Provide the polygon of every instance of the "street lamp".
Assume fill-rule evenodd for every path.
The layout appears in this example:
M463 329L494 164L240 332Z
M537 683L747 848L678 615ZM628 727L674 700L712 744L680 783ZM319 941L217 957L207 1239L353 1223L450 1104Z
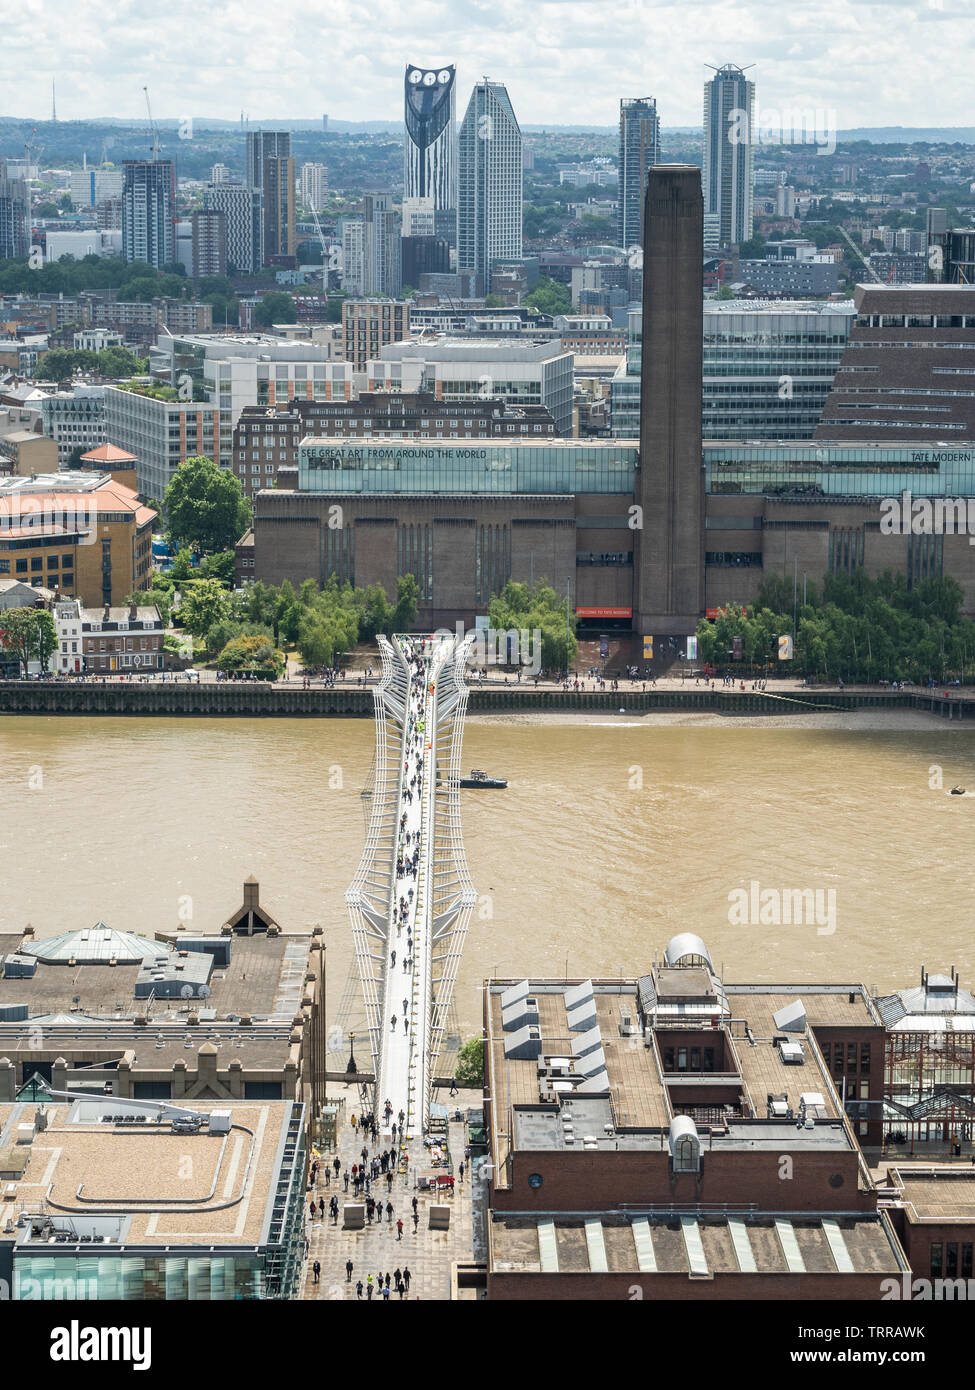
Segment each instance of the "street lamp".
M348 1075L356 1075L358 1070L356 1061L354 1055L354 1040L355 1036L354 1032L350 1032L350 1056L347 1064L346 1071Z

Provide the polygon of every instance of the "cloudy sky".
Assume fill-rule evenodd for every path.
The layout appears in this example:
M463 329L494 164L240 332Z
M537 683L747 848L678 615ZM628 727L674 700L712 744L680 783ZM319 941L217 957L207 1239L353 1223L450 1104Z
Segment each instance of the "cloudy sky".
M148 84L157 117L213 116L233 120L245 109L253 122L286 118L401 119L404 64L458 64L461 112L474 81L483 75L505 82L523 124L614 124L620 95L655 95L663 125L699 125L706 64L755 64L759 111L816 108L835 114L835 129L871 125L975 125L975 0L818 0L791 4L767 0L583 0L313 0L281 6L261 0L169 0L161 5L122 0L103 7L76 0L22 0L5 16L0 116L49 116L51 77L56 77L59 119L144 115L143 84Z

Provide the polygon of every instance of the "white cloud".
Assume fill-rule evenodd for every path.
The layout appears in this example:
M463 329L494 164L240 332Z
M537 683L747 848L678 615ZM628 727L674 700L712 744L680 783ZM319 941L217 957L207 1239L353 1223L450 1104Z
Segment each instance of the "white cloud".
M814 6L785 7L777 0L751 0L746 8L717 0L538 0L419 0L405 7L395 0L310 0L288 11L247 0L175 0L153 9L120 0L108 11L67 0L30 0L5 17L3 115L44 116L50 76L56 76L61 119L110 115L141 119L144 113L143 84L150 88L154 114L161 118L185 113L234 119L245 109L253 121L294 118L399 119L402 112L402 77L406 62L456 62L459 70L458 109L463 112L471 86L484 74L506 83L522 123L614 125L623 95L654 95L665 126L700 124L705 63L753 63L760 106L781 109L801 104L835 109L840 127L912 124L961 125L971 121L970 84L973 0L942 0L943 7L920 0L822 0ZM958 20L949 43L945 25L912 21Z

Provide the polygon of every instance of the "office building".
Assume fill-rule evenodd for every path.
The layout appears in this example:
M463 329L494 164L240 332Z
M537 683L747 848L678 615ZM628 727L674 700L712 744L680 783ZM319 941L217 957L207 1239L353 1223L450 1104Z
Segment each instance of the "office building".
M368 362L368 389L431 391L441 401L463 401L477 396L503 398L509 406L540 405L548 408L560 434L569 435L572 428L573 354L564 350L557 336L543 341L491 338L486 334L467 339L412 340L392 343L381 350L380 359Z
M402 232L400 249L402 285L418 289L421 275L450 272L450 245L447 239L437 235L437 214L433 197L404 198L402 213Z
M88 229L67 231L49 231L45 233L45 261L54 262L65 256L70 256L79 261L89 255L104 256L120 256L122 252L122 230L110 230Z
M257 131L246 133L246 187L260 190L262 202L261 242L259 265L265 265L295 257L295 166L291 151L291 138L288 132Z
M114 168L90 168L86 166L83 170L71 173L69 177L68 189L73 207L77 210L93 209L104 202L122 198L124 177L122 171Z
M475 271L487 285L494 263L500 259L520 259L522 252L523 194L522 135L505 86L485 80L475 86L460 130L458 177L458 235L457 266L460 271Z
M704 84L704 154L702 174L705 213L718 215L719 245L737 245L751 238L753 231L753 168L755 84L746 77L743 70L731 63L715 70L715 76Z
M435 227L432 234L454 246L457 232L458 155L456 121L456 72L452 64L441 68L425 69L412 64L407 66L404 84L405 119L404 172L404 199L432 198L435 212Z
M26 182L21 178L8 174L8 162L0 159L0 259L22 258L28 256L30 240L30 207Z
M121 604L129 593L147 588L152 567L151 540L157 513L141 504L135 491L105 474L63 471L26 477L0 478L0 577L60 590L89 604Z
M828 296L838 291L839 268L833 257L827 254L812 254L801 258L765 259L744 259L739 262L739 282L763 295L773 295L790 298L812 295Z
M822 440L913 440L928 445L934 442L959 449L975 441L975 365L970 361L975 347L975 286L957 284L906 286L859 285L855 293L856 319L815 437Z
M262 210L261 194L258 189L237 183L213 181L204 190L204 210L223 213L226 219L226 256L228 268L243 273L252 273L261 268Z
M103 387L76 385L69 389L46 396L40 403L41 418L45 435L57 441L58 467L65 468L74 449L86 451L104 442Z
M305 207L315 212L321 211L324 207L328 197L328 167L318 162L307 162L302 165L300 177L301 200Z
M643 305L640 449L647 466L641 467L636 498L642 523L634 588L635 625L642 634L678 635L695 632L703 609L703 497L701 471L702 321L701 259L703 254L703 202L698 171L691 166L657 165L649 171L645 203L643 253Z
M228 221L226 213L212 208L193 212L191 219L192 234L192 276L197 280L204 276L223 276L227 274L228 254Z
M175 169L171 160L151 161L124 161L123 166L122 219L122 255L126 262L142 261L159 270L176 260L175 204Z
M642 223L647 171L660 161L660 129L655 100L651 97L624 99L620 101L618 183L619 193L618 222L618 243L621 248L642 247Z
M399 292L401 281L400 223L388 195L365 195L362 216L341 219L343 254L342 285L346 295L360 297L381 296L394 297Z
M218 406L203 402L160 400L138 389L106 386L104 400L105 440L134 455L138 459L137 472L140 493L148 497L161 499L179 464L187 458L202 455L229 466L231 453L232 425L229 410L222 412Z
M368 360L378 358L383 348L402 341L410 335L410 302L385 299L347 299L342 306L343 357L356 371L364 371Z
M228 166L222 163L218 162L211 167L210 176L210 182L216 184L230 182L230 172Z

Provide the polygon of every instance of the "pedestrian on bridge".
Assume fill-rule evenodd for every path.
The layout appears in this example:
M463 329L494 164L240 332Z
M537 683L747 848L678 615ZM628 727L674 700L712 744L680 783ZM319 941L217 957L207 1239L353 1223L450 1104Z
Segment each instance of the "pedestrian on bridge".
M356 1284L356 1293L357 1299L361 1300L363 1292L363 1284L360 1278Z
M407 1292L409 1291L411 1277L411 1273L408 1267L404 1267L403 1272L403 1279Z
M397 1020L397 1016L394 1014L391 1019L391 1031L395 1034Z
M361 1151L361 1157L364 1166L368 1158L368 1148L364 1145Z
M396 1223L397 1227L397 1239L400 1240L402 1239L403 1227L403 1223L402 1219L398 1219Z
M418 1209L418 1199L415 1194L412 1199L412 1209L415 1216Z
M405 1016L408 1011L408 999L404 997L403 1004L403 1012Z
M314 1219L316 1212L316 1204L313 1199L310 1203L310 1219Z
M348 1190L350 1175L348 1170L346 1169L343 1174L344 1189L347 1193Z
M347 1282L351 1282L351 1279L354 1267L353 1262L351 1258L347 1260L346 1265Z
M325 1207L324 1200L320 1197L318 1204L319 1214L321 1219L325 1218L324 1217L324 1213Z
M336 1156L332 1165L336 1179L338 1179L341 1169L341 1162L338 1156Z
M386 1206L386 1211L387 1223L391 1222L393 1214L394 1209L392 1203L388 1199Z
M313 1265L313 1281L315 1284L319 1284L320 1278L321 1266L320 1261L316 1260Z

